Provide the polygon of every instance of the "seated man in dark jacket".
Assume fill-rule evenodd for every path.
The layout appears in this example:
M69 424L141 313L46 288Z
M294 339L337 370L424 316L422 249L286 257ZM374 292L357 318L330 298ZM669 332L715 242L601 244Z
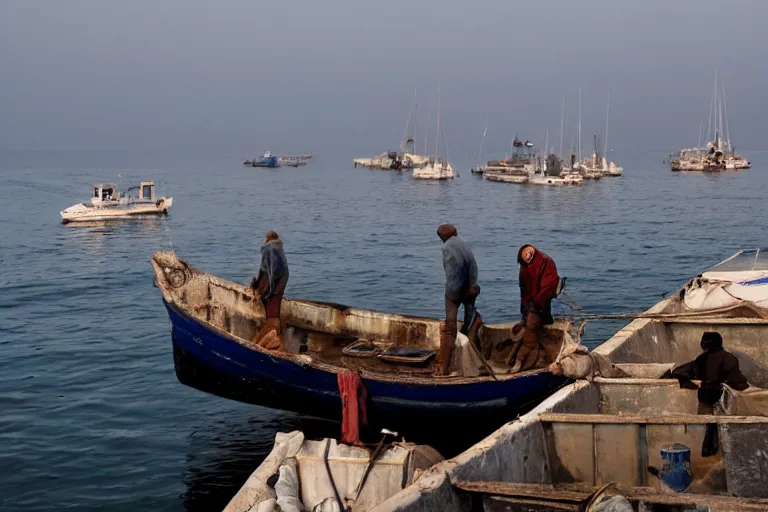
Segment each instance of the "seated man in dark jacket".
M261 261L259 273L256 278L252 281L251 286L259 296L265 311L265 321L262 327L253 340L261 346L273 350L280 348L279 336L280 332L280 309L283 296L289 276L288 264L279 235L273 231L266 233L264 244L261 249ZM274 330L274 334L269 333Z
M477 330L481 322L479 315L475 315L475 302L480 290L477 284L478 270L476 262L472 252L465 242L458 237L456 228L448 223L438 226L437 234L443 242L442 252L443 256L443 264L446 275L445 298L445 306L446 316L441 331L440 347L437 360L438 364L437 375L448 375L452 355L457 333L457 322L459 305L464 305L464 322L461 331L468 336L472 342L476 344Z
M723 340L720 334L716 332L703 332L700 345L704 352L693 361L693 378L701 381L698 391L699 409L699 414L713 414L713 405L718 402L723 392L722 384L726 384L735 390L742 391L749 387L747 380L739 369L739 361L735 356L723 349Z

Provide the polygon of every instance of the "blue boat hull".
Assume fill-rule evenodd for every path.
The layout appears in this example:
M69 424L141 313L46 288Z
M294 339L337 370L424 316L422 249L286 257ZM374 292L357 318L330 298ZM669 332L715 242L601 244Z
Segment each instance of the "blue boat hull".
M202 323L165 302L171 323L176 374L181 383L214 394L243 402L337 420L341 413L341 402L337 386L337 374L246 347L227 335ZM362 378L368 397L367 405L369 424L385 426L412 425L416 420L433 424L460 419L475 423L507 421L529 408L567 382L565 378L542 371L523 375L518 378L494 381L486 379L473 382L419 384Z

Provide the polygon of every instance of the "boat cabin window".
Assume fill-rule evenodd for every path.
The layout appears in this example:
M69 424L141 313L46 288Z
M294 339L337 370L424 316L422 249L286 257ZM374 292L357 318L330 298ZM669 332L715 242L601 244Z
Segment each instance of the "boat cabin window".
M141 199L148 200L152 200L153 198L153 186L151 185L143 185L141 189Z
M103 201L107 201L112 200L116 196L115 192L112 187L94 187L94 197L99 199Z

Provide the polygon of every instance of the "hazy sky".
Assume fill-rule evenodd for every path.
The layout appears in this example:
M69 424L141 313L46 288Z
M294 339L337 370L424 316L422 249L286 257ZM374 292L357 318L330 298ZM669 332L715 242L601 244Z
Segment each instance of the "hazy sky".
M768 3L764 0L680 0L530 1L282 0L223 0L219 2L180 0L0 0L0 149L125 149L268 148L289 150L380 150L398 146L415 89L418 103L420 146L430 100L433 106L429 132L434 145L436 91L439 83L449 151L476 152L487 116L490 120L485 149L503 151L516 131L542 145L547 128L553 146L559 137L561 97L566 95L566 147L575 134L578 88L583 88L583 146L590 147L592 132L603 133L607 93L611 92L610 146L618 150L645 147L656 150L695 145L701 121L706 129L715 68L720 71L727 95L730 126L737 149L762 149L768 147L768 67Z

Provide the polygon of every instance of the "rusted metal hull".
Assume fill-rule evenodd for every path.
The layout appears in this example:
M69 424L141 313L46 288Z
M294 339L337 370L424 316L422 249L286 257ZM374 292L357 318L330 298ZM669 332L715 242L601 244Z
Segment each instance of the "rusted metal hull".
M171 321L175 368L179 382L200 390L243 402L337 420L341 417L341 404L335 372L303 364L296 360L279 357L264 351L253 350L166 302L166 307ZM511 420L520 412L531 407L568 381L564 378L540 371L505 380L459 380L453 383L448 380L431 383L399 382L390 378L380 380L366 375L361 379L369 397L367 403L369 420L372 425L413 425L414 420L435 423L469 419L476 426L485 422L495 427L501 422Z

